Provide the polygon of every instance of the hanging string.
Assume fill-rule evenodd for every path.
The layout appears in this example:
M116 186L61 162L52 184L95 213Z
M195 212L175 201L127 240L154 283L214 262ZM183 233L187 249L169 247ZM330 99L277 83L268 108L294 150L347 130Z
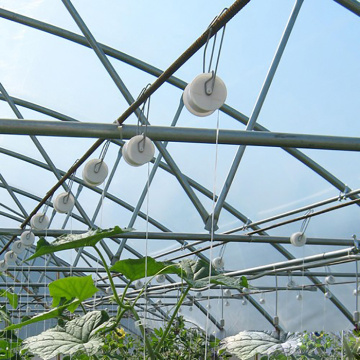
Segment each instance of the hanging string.
M147 168L147 178L146 189L147 187L146 196L146 223L145 246L145 280L144 297L145 301L144 318L144 322L143 326L144 330L144 338L143 340L145 345L145 341L147 322L148 303L147 294L147 289L148 285L147 281L148 253L148 243L149 221L149 202L150 196L149 192L150 186L150 164L148 161ZM140 114L145 110L145 105L147 102L147 110L145 116L145 131L143 136L143 140L138 143L138 149L140 152L144 151L145 142L147 129L147 125L149 117L150 105L150 96L144 104ZM146 346L144 346L143 358L146 360ZM145 87L144 91L147 89Z
M275 284L276 288L275 297L275 316L278 316L278 280L277 273L275 273Z
M356 296L355 311L358 311L358 303L359 291L358 274L358 262L356 259L355 263L356 269L356 293L355 291Z
M305 270L305 248L304 246L302 250L303 252L302 256L303 255L302 271L301 283L302 281L301 294L301 301L300 299L301 305L301 311L300 315L301 323L301 331L303 331L303 315L304 297L304 288Z
M216 202L216 185L217 175L218 155L218 151L219 129L220 116L220 112L218 109L217 114L216 134L215 153L214 169L213 180L213 188L212 211L211 219L210 242L210 252L209 277L208 284L210 288L210 283L212 266L213 252L214 228L214 222L215 224L214 214ZM207 358L207 354L208 348L207 349L208 335L208 329L210 306L210 291L208 292L207 305L208 303L207 310L206 322L205 333L205 359Z
M44 271L44 286L43 295L45 311L46 311L47 307L47 272L47 259L49 255L45 255L44 258L44 264L45 262ZM47 330L46 329L46 319L44 322L44 326L43 331Z
M146 331L147 321L147 312L148 308L147 293L147 269L148 265L147 261L148 257L148 243L149 221L149 201L150 195L149 197L150 179L150 163L148 163L147 166L147 182L146 187L147 185L146 206L146 223L145 244L145 280L144 297L145 301L144 322L143 326L144 330L144 344L145 342ZM144 351L143 356L144 360L146 360L146 346L144 346Z

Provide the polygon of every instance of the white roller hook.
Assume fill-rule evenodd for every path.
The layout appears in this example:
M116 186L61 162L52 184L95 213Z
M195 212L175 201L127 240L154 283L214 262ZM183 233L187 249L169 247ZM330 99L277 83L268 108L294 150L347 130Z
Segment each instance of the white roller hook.
M65 192L58 194L53 204L55 210L59 213L69 213L73 208L75 203L75 199L72 194Z
M35 235L30 231L25 231L21 234L20 239L20 240L25 246L29 247L33 245L35 241Z
M38 213L34 215L33 215L30 221L31 228L38 230L44 230L48 228L50 221L48 217L43 213Z
M6 271L8 268L8 264L4 261L6 260L1 260L0 263L0 272Z
M329 276L325 277L325 283L329 285L333 285L336 281L334 276L332 275L327 275Z
M14 242L12 246L12 251L16 254L18 255L19 254L23 253L25 251L26 247L21 240L18 240Z
M92 159L87 162L83 170L82 175L84 182L88 185L93 186L97 186L103 183L105 180L108 174L108 167L106 163L102 160L100 159Z
M12 251L8 251L8 253L7 251L4 257L5 262L9 265L15 264L15 263L17 259L17 255L16 253Z
M160 274L155 277L157 278L155 278L158 283L162 283L165 282L165 278L166 279L164 274Z
M220 77L217 76L212 73L203 73L199 75L190 83L186 87L183 94L183 99L185 107L193 114L200 117L208 116L221 107L225 103L227 95L227 90L225 84Z
M122 150L123 157L126 162L130 165L136 167L141 166L151 161L154 156L155 152L155 147L151 140L147 137L143 135L136 135L129 140L124 146Z
M224 261L222 257L217 257L213 259L212 262L213 267L217 270L223 269L224 267Z
M143 282L141 280L137 280L134 284L135 289L138 290L142 288L143 286Z
M297 247L301 247L305 245L307 240L307 239L306 235L302 232L295 232L297 233L293 233L290 237L290 241L293 246Z

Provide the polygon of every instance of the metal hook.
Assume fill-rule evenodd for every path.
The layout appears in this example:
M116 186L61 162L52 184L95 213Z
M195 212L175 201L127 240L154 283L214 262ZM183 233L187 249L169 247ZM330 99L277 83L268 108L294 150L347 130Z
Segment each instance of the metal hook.
M96 163L94 167L94 172L97 173L100 171L102 165L106 154L108 150L110 144L110 140L107 140L104 145L101 151L99 159L99 162Z
M311 217L306 217L303 222L301 226L300 231L303 235L304 234L308 226L311 219ZM307 216L311 215L314 211L313 209L309 209L305 214L305 216Z
M354 242L354 246L358 251L360 248L360 241L358 240L356 235L354 234L352 237Z
M211 71L212 75L210 79L206 81L204 85L205 87L205 94L209 96L211 95L214 89L216 76L217 71L221 52L222 48L225 31L226 25L224 25L218 52L215 68L215 70ZM206 63L206 56L208 45L212 36L213 29L212 27L214 23L228 8L224 8L220 14L213 19L208 28L209 30L207 40L204 48L203 59L203 73L205 73ZM214 55L217 37L217 33L215 33L213 43L208 70L207 72L210 73L212 63Z
M142 106L142 107L139 112L137 122L137 133L139 136L140 132L140 128L143 124L143 122L141 118L141 114L142 116L143 114L145 118L144 125L145 123L145 128L147 131L147 120L149 115L150 101L150 97L146 99ZM139 99L151 85L149 82L142 90L139 95L137 99ZM147 113L145 116L144 113L144 111L147 103L148 107L147 105Z
M344 190L339 192L338 201L345 200L346 200L349 192L350 192L350 189L346 184Z
M146 141L146 137L145 133L143 133L143 137L142 138L138 143L138 151L141 153L143 153L145 149Z
M242 230L245 231L249 228L248 227L252 222L248 217L246 221L246 222L243 226Z

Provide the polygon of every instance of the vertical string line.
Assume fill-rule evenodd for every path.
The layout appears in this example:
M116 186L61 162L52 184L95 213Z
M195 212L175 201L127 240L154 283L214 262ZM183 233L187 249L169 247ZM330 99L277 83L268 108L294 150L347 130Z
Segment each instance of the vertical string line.
M148 304L147 297L147 270L148 262L147 264L148 256L148 243L149 221L149 201L150 195L149 197L150 179L150 164L148 161L147 166L147 181L146 188L147 186L146 199L146 221L145 242L145 281L144 298L145 302L144 317L144 322L143 326L144 330L144 343L145 345L146 328ZM144 346L143 358L146 360L146 346Z
M211 223L210 238L210 242L209 277L208 284L210 288L211 271L212 269L213 250L214 228L215 219L214 218L214 214L216 202L216 186L217 174L218 152L219 126L220 118L220 112L218 109L217 114L216 132L215 153L214 169L213 180L213 189L212 208ZM207 311L205 331L205 359L207 358L207 354L208 348L207 349L208 337L208 326L209 322L210 302L210 291L209 289L207 300Z
M305 275L304 277L305 269L305 260L304 262L305 256L305 249L303 246L303 257L302 272L301 283L302 281L301 296L301 301L300 299L301 305L300 313L301 325L301 333L303 330L303 313L304 295L304 283Z
M359 291L358 286L359 288L358 279L358 262L356 259L355 263L356 269L356 293L355 291L356 297L355 310L357 313L358 309L358 301Z
M28 262L27 280L27 298L26 303L29 304L30 296L29 297L30 289L30 262ZM28 335L28 326L26 326L25 329L25 336L27 339ZM29 248L27 248L25 253L24 258L26 259L29 252ZM37 304L38 304L38 300L36 300L36 304ZM35 315L37 315L36 313Z

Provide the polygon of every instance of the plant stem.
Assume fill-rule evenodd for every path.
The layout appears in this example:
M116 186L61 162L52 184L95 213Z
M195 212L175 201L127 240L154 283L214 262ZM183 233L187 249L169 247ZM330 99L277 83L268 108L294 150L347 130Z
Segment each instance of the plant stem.
M126 284L126 288L125 286L121 299L122 304L123 303L125 298L125 296L129 287L131 283L131 281L130 281Z
M164 341L170 330L171 326L173 323L180 307L183 302L185 299L190 289L190 286L188 286L182 294L170 319L166 329L163 334L160 340L155 349L155 352L158 352L160 349Z
M156 358L154 352L150 343L147 337L143 326L136 310L132 307L131 310L135 318L135 320L139 322L139 328L141 332L143 335L146 347L148 350L151 360L156 360Z
M80 305L85 315L86 313L87 315L87 312L83 304L82 303L81 301L80 304Z
M107 273L110 283L115 299L119 306L124 307L124 306L117 293L109 268L106 263L105 259L99 249L94 245L93 247L98 254L100 258Z

